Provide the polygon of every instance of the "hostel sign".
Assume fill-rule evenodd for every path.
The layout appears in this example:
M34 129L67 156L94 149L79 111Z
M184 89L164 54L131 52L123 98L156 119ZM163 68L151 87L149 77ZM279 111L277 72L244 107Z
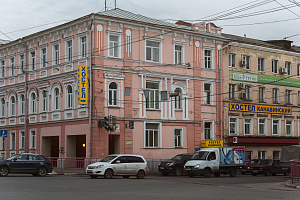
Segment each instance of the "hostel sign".
M229 107L231 111L251 112L264 113L281 114L292 114L292 109L288 107L271 106L261 105L244 104L238 103L230 103Z
M201 147L223 147L223 141L219 140L202 140L201 143Z
M87 66L78 65L77 72L77 90L78 104L87 104Z

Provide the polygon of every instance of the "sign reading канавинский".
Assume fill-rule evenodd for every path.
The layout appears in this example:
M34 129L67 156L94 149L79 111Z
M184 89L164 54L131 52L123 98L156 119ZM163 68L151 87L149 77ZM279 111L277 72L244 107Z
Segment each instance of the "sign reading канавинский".
M250 112L266 113L281 114L292 114L292 109L288 107L271 106L263 105L242 104L240 103L230 103L229 105L229 109L232 111Z

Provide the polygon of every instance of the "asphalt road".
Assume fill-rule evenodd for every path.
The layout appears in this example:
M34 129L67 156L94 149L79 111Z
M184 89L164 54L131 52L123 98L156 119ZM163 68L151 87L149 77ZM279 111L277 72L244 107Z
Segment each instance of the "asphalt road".
M179 177L173 176L164 177L159 175L149 175L144 179L141 180L134 177L127 179L120 177L115 177L110 180L100 178L96 179L92 179L87 176L58 176L36 177L28 175L10 175L7 177L0 177L0 200L44 200L53 199L58 200L63 199L63 200L105 199L109 200L114 199L119 200L152 199L150 200L167 199L209 199L228 199L232 200L237 199L247 200L258 199L270 199L274 200L279 199L299 200L300 196L300 190L286 187L284 183L291 177L279 176L272 176L268 177L262 176L240 175L234 178L228 176L224 176L208 178L198 177L190 178L186 176Z

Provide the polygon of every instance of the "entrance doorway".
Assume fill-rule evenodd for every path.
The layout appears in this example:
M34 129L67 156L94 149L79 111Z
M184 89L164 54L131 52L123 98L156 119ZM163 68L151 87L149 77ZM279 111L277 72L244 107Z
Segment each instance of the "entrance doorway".
M67 136L67 152L66 156L69 157L86 157L86 135L70 135L72 136Z
M109 154L119 154L120 152L120 135L109 135Z
M42 154L46 157L59 157L59 136L49 136L45 137L42 137Z

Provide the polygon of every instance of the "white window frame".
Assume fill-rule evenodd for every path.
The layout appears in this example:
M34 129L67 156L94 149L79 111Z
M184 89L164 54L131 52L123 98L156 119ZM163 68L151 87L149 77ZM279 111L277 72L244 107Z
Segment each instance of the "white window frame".
M272 73L274 74L278 74L279 72L278 60L273 59L272 62Z
M41 104L41 112L47 112L48 110L48 91L44 90L42 90L41 97L41 101L42 99ZM46 95L47 96L44 96L44 92Z
M272 90L272 94L274 95L272 95L273 103L279 103L279 89L277 88L273 88Z
M267 118L265 117L259 117L258 120L258 135L261 136L266 136L267 134ZM263 124L264 128L263 126L263 134L261 134L260 125L261 124ZM261 123L260 120L263 119L264 121L264 123Z
M277 151L273 151L273 159L280 160L281 158L281 151ZM278 158L274 156L274 154L275 152L278 153Z
M145 123L144 140L144 147L147 148L160 148L161 146L161 124L159 123ZM157 146L154 145L154 141L152 147L149 142L150 134L154 135L156 130L157 132L157 136L158 142ZM147 128L147 124L152 125L157 125L157 129L151 128ZM148 143L147 145L147 141L146 139L148 133Z
M267 157L267 152L265 151L258 151L258 159L266 159Z
M6 73L5 60L1 60L1 78L2 78L6 77Z
M266 102L266 88L264 87L259 87L259 102Z
M20 101L19 106L19 115L25 115L25 95L23 94L21 94L19 98L20 98L19 103ZM24 97L24 101L23 99Z
M146 97L146 109L153 110L159 110L160 108L160 99L161 83L157 81L148 81L147 79L146 84L146 90L149 90L149 95L147 99ZM147 83L155 84L156 85L157 83L158 88L153 89L151 88L147 88ZM153 107L151 107L151 103L150 100L152 97L153 95Z
M286 61L285 63L286 73L287 76L291 76L292 74L292 69L291 62Z
M180 111L178 110L182 110L182 103L183 105L182 98L182 88L178 87L174 90L174 92L178 92L179 94L178 96L174 96L174 104L175 110Z
M66 60L64 61L68 62L72 62L73 60L73 40L67 40L65 43L65 52L66 58L65 58ZM70 44L71 42L71 46Z
M145 61L148 62L161 63L162 61L162 42L157 40L154 40L148 39L146 40L145 41ZM154 60L154 50L158 50L158 61ZM147 42L153 42L158 44L158 47L154 46L147 45ZM151 54L151 58L149 59L147 59L147 52L150 50ZM148 51L147 50L148 48Z
M228 128L229 135L238 135L239 131L239 120L238 116L229 116L228 120L229 118L228 123L229 123ZM231 128L231 124L234 124L235 128L235 133L231 133L231 129L229 128ZM235 119L235 122L234 123L230 121L232 120L230 119Z
M208 105L214 105L213 102L213 94L214 96L213 89L213 83L209 82L204 82L203 85L203 104ZM208 85L206 84L210 85L210 91L205 90L205 85ZM209 96L208 94L209 91Z
M253 135L253 118L251 117L244 117L243 122L243 128L244 134L245 136L249 136ZM246 125L249 125L249 132L251 133L247 134L246 133ZM250 123L246 123L246 120L250 120Z
M79 43L78 41L79 47L79 53L78 51L79 55L79 58L86 58L87 56L87 50L88 48L87 43L88 45L87 40L87 36L85 35L79 37ZM82 40L85 39L85 41Z
M297 77L300 77L300 64L297 64Z
M205 49L203 50L204 58L204 63L203 65L205 69L213 69L213 65L214 67L213 63L214 59L213 58L213 50L211 49ZM209 54L207 57L206 52L210 52L210 56Z
M242 62L245 63L244 67L242 67L246 70L251 70L251 66L250 63L251 65L250 61L251 59L250 55L242 55Z
M0 151L3 151L5 152L6 148L6 138L4 137L0 137L0 148L1 146ZM4 145L3 143L4 140ZM1 153L2 153L3 152L1 152Z
M74 105L73 96L73 91L74 91L72 86L71 85L67 85L66 90L66 98L65 98L66 100L65 105L66 109L72 109ZM71 93L69 93L69 88L71 88Z
M56 43L52 45L52 64L55 65L59 65L60 63L60 44L58 43Z
M181 128L175 128L174 131L174 148L183 148L183 129ZM179 135L175 135L178 133L179 130Z
M11 131L10 134L10 150L16 150L16 132L15 131ZM14 142L13 139L13 137L14 138ZM13 136L14 134L14 137Z
M292 98L293 100L292 96L293 97L292 93L293 95L292 90L286 90L286 104L292 104Z
M236 54L234 53L229 53L229 67L232 68L236 68Z
M179 65L183 65L184 61L184 47L183 45L175 44L174 45L174 64ZM176 50L176 47L180 47L181 48L180 50ZM178 56L179 55L181 56Z
M47 48L45 47L41 49L40 52L41 57L40 58L41 68L46 68L47 66Z
M245 88L246 100L251 100L252 98L252 87L250 85L246 85Z
M9 116L16 116L16 98L13 94L11 97L10 95L9 102ZM14 102L12 101L13 99L14 97Z
M108 84L108 106L114 107L118 107L120 102L120 87L118 83L114 81L113 81ZM111 84L115 84L117 88L112 88L112 89L110 88Z
M29 149L34 150L36 149L36 147L37 133L35 129L34 130L30 130L30 134L29 143L30 147L29 145Z
M19 57L19 66L20 64L19 74L23 73L23 70L25 66L25 55L24 54L20 54Z
M214 120L203 120L203 140L214 140ZM210 133L210 138L206 138L206 130L208 130L205 126L206 123L210 123L211 127L210 125L210 131L209 135Z
M16 72L15 74L15 57L10 57L9 60L9 76L15 76Z
M36 70L36 52L37 51L34 50L30 51L29 55L30 53L30 70L33 70L31 71ZM34 57L33 55L34 52Z
M29 98L30 96L29 100L30 98L29 105L29 114L36 114L37 112L37 94L33 91L32 93L31 91ZM33 101L32 97L33 93L35 95L35 99Z
M121 58L121 35L117 34L108 34L108 46L109 44L108 52L108 56L110 57L117 58ZM116 41L111 38L112 37L116 37L117 39Z
M60 95L61 91L60 91L59 87L54 87L52 91L52 111L59 111L60 109ZM58 94L56 94L56 91L58 91Z
M5 98L1 98L0 100L1 108L1 114L0 112L1 117L5 117L6 111L6 109Z
M260 57L258 59L258 72L265 72L265 59Z
M24 149L25 147L25 132L26 131L23 130L19 131L19 150L26 150Z
M272 136L280 136L281 134L281 119L279 118L272 118ZM278 123L277 130L278 134L274 134L274 120L278 121Z
M294 120L292 119L285 119L285 136L294 136ZM289 135L287 134L288 130L287 132L288 129L288 126L290 126L290 131L291 131ZM290 124L287 123L290 122Z

